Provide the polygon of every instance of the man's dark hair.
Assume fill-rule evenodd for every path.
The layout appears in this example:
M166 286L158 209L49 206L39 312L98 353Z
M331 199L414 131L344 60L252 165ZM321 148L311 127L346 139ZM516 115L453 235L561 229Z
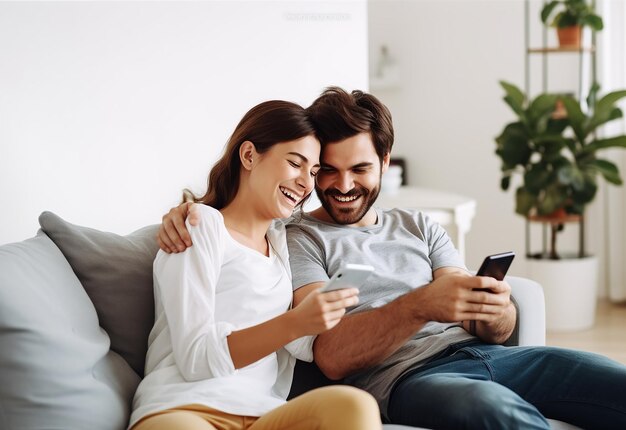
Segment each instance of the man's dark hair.
M313 103L307 110L313 124L317 131L317 135L322 144L333 143L352 137L360 133L370 133L378 156L382 163L384 155L390 154L394 139L394 134L391 114L385 105L372 95L356 90L349 93L338 87L328 87Z

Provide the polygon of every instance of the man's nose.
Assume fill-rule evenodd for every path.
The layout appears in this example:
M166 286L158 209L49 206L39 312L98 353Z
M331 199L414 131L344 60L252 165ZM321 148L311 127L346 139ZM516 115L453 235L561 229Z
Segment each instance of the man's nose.
M338 176L337 181L335 184L335 188L342 193L345 194L347 193L354 188L354 182L351 174L347 173L346 174L340 175Z

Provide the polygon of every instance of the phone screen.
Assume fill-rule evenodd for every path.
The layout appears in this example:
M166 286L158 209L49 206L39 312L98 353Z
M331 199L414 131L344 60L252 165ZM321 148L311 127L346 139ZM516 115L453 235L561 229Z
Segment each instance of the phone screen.
M487 276L492 277L499 281L503 280L515 256L514 252L506 252L504 253L496 254L486 257L477 273L477 276Z

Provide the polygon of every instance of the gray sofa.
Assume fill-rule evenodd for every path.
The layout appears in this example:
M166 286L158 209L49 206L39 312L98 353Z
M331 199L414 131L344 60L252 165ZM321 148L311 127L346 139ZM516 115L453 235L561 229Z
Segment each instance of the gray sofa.
M41 229L35 237L16 243L0 246L0 429L120 430L126 428L133 394L142 376L148 334L153 322L152 261L157 251L156 236L157 226L148 226L125 237L71 224L49 212L43 212L39 218ZM512 344L540 345L545 343L543 295L539 284L520 278L509 278L521 314ZM313 387L329 383L314 365L298 363L292 397ZM386 430L410 427L385 425ZM573 428L561 423L554 428Z

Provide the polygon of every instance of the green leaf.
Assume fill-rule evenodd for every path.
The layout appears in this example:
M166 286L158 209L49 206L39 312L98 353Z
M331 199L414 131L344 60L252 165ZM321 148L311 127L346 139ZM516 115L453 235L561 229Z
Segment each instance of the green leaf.
M549 118L545 132L548 134L561 135L564 130L566 129L569 124L568 118L563 118L559 119Z
M549 183L553 181L553 177L552 172L546 169L545 165L541 164L534 164L524 175L524 182L526 189L530 192L534 194L539 194L547 185Z
M557 173L558 178L560 183L564 185L571 185L575 190L580 191L583 189L585 180L582 172L574 165L570 164L560 168Z
M522 91L518 87L513 84L509 83L505 81L500 81L500 84L505 91L507 95L503 98L509 106L521 117L525 116L523 107L525 101L525 97Z
M549 17L554 9L559 3L559 1L558 0L554 0L544 6L541 12L541 20L544 24L545 23L547 22Z
M626 135L625 135L604 139L595 140L591 142L583 148L582 153L585 154L590 153L594 153L599 150L618 147L626 148Z
M568 115L569 122L572 127L576 136L581 143L583 143L586 137L585 128L586 117L582 111L578 102L572 97L567 97L561 98L567 111Z
M557 159L562 158L561 151L565 147L567 139L561 136L552 136L548 137L542 137L535 139L536 146L542 156L541 161L544 163L550 163Z
M616 103L622 98L626 97L626 90L619 90L607 94L598 101L598 104L600 108L612 107Z
M536 200L536 196L531 193L524 187L520 186L516 191L516 213L524 216L528 216L535 205Z
M607 160L600 159L596 159L591 161L586 165L601 173L606 180L611 183L618 185L622 185L622 179L621 179L618 167L613 163Z
M538 144L556 143L563 147L568 139L568 138L564 137L560 134L543 134L534 138L533 141Z
M555 17L552 26L560 28L564 28L579 25L579 21L578 17L568 12L559 12Z
M501 185L501 189L505 191L509 188L511 180L511 176L510 175L506 175L502 177L500 187Z
M571 138L565 138L565 143L568 148L572 154L577 154L578 150L577 144L575 140Z
M546 130L549 116L555 109L557 100L559 96L552 94L539 94L531 103L527 111L528 120L531 125L532 126L536 125L539 121L543 119L544 123L543 127L537 127L537 132L543 132Z
M518 106L516 102L512 99L512 97L507 95L503 99L511 108L521 121L525 122L527 121L526 117L526 113L523 109L522 107Z
M618 101L626 96L626 90L621 90L619 91L611 92L600 99L597 103L594 111L589 123L586 131L588 133L594 130L600 125L605 123L611 120L612 115L615 115L615 106Z
M601 17L597 15L593 14L592 14L582 18L581 23L582 25L586 25L590 27L594 30L597 31L601 31L603 28L603 21Z
M517 164L524 166L527 164L531 154L531 149L529 145L529 139L527 135L525 126L520 122L508 124L500 135L496 139L497 146L496 153L501 158L504 165L508 168L514 168Z
M600 84L596 81L594 81L590 88L589 93L586 99L587 105L589 107L594 109L595 111L595 107L597 99L597 95L600 89Z
M597 190L597 185L595 181L594 176L587 173L584 175L585 179L584 184L582 190L573 190L571 197L576 207L582 208L585 205L593 200L596 194Z
M539 215L549 215L558 209L562 208L567 198L566 194L562 188L556 185L552 185L546 189L544 195L539 201L539 203L537 207Z

